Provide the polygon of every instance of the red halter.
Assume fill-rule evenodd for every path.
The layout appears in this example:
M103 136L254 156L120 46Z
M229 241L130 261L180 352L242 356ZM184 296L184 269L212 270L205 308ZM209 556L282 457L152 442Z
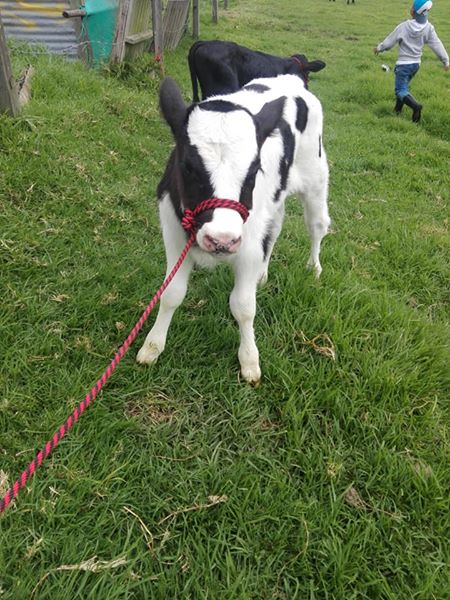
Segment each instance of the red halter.
M196 216L204 211L217 208L228 208L236 210L241 216L244 222L246 221L249 215L248 209L241 203L233 200L217 198L212 198L201 202L194 210L186 209L181 222L183 228L190 233L195 233L197 228Z
M305 83L308 84L309 80L308 74L305 70L305 65L295 56L290 56L291 60L298 64L300 68L301 73L305 80Z

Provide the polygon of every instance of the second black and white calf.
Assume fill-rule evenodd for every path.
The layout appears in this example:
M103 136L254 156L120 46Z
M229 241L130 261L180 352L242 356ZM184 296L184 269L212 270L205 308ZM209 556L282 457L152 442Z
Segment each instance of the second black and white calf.
M321 270L319 255L321 241L327 231L330 222L327 208L328 168L322 141L322 110L319 100L306 89L301 79L293 75L282 75L277 77L255 80L238 92L213 98L191 106L186 105L175 82L168 77L163 81L160 92L160 103L163 115L172 129L176 144L158 188L160 216L166 252L168 272L177 260L186 242L186 233L180 224L184 209L194 209L200 202L213 197L239 201L249 209L249 216L245 224L237 211L222 207L199 214L196 242L172 282L162 296L158 316L137 357L139 363L153 363L164 349L168 329L174 312L185 296L190 272L195 265L211 267L219 263L228 263L234 272L235 282L230 298L230 308L239 325L241 341L238 354L243 378L252 383L258 382L261 374L253 324L256 311L256 291L258 283L266 281L271 253L282 226L285 200L289 194L299 194L303 200L305 222L311 238L311 250L308 264L319 277Z
M237 91L252 80L256 78L269 77L275 77L282 74L293 74L301 77L307 87L310 73L320 71L326 66L324 62L319 60L309 61L304 54L294 54L287 58L283 58L247 48L233 42L218 40L206 41L202 40L194 43L189 50L188 61L193 93L193 101L198 102L198 85L199 83L203 100L217 94L227 94Z

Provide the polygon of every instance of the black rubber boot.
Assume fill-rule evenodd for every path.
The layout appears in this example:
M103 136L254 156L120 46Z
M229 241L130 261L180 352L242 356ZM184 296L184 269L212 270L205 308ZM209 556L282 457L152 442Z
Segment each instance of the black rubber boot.
M402 110L404 103L404 101L398 97L396 97L396 104L394 110L396 114L400 114Z
M420 104L409 94L403 98L403 102L412 109L413 112L412 117L412 121L416 123L420 121L421 115L422 105Z

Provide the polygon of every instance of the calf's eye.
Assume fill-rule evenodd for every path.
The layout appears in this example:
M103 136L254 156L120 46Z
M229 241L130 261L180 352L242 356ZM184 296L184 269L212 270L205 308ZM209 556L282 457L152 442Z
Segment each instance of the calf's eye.
M186 175L187 176L192 179L199 180L199 175L197 171L193 165L188 162L183 165L183 168Z

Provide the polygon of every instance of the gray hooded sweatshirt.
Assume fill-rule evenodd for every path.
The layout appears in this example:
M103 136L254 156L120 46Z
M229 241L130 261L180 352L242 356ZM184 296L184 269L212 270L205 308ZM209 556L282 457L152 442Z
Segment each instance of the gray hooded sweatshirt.
M396 65L404 64L420 63L424 44L428 45L442 62L445 66L449 66L449 56L435 31L435 27L428 22L422 24L413 19L400 23L393 32L388 35L377 47L378 51L381 52L391 49L395 44L399 43L399 53Z

